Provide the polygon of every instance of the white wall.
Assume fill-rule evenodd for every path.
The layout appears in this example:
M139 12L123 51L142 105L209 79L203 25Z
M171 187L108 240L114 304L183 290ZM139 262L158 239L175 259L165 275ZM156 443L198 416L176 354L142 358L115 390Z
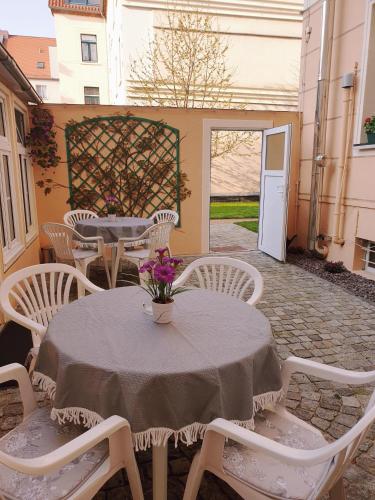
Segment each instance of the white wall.
M47 97L42 99L45 103L60 103L61 101L60 91L59 80L41 79L33 79L29 78L29 80L32 85L36 90L36 85L46 85L47 89Z
M84 103L84 86L100 87L100 104L109 104L108 86L107 53L106 27L105 22L102 18L56 13L54 17L55 21L58 63L58 70L60 82L61 102L65 103L78 104ZM80 34L91 34L97 36L98 59L97 63L82 62Z

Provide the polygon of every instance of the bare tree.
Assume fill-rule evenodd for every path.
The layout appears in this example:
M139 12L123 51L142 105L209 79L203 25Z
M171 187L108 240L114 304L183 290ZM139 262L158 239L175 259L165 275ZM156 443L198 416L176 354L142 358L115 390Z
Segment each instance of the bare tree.
M227 66L228 43L225 37L219 33L217 23L212 16L191 7L188 2L186 8L179 11L174 3L170 5L166 14L166 21L164 26L157 29L154 38L149 41L144 53L135 58L131 63L130 69L131 93L138 96L137 101L145 105L152 105L188 108L206 108L231 107L231 95L230 90L233 73Z

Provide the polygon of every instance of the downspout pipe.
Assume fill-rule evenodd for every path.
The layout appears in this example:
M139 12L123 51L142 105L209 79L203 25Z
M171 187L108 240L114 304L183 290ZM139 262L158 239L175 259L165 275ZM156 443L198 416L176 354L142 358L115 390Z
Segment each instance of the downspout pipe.
M0 42L0 64L4 66L8 72L17 83L19 86L22 92L26 95L30 102L39 104L43 102L35 90L14 59Z
M322 5L322 24L320 50L320 56L317 89L317 94L315 114L314 139L312 161L312 169L310 203L308 233L308 249L317 251L325 257L328 252L328 248L318 246L318 239L320 224L320 200L322 185L323 170L326 164L326 139L327 117L329 89L332 49L335 7L335 0L323 0Z

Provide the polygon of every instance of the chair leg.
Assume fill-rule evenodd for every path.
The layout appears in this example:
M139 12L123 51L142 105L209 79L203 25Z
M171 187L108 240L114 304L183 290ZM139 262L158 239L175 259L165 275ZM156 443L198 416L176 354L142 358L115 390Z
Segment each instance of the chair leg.
M87 269L87 263L83 260L80 261L76 260L75 263L76 268L80 271L81 271L84 276L86 277ZM78 294L78 298L85 296L85 289L83 285L82 285L79 280L77 284Z
M343 479L341 477L331 489L329 493L329 496L330 500L345 500L346 498L344 483Z
M108 263L105 257L105 255L102 256L104 262L104 266L107 278L109 288L113 287L112 286L112 282L111 277L109 270Z
M188 477L184 493L183 500L195 500L198 494L201 482L203 477L204 471L200 466L199 456L195 456L195 457L191 466Z
M112 270L112 288L114 288L116 287L117 277L120 261L120 255L118 251L117 253L114 266L114 267Z
M127 466L126 470L129 483L132 496L134 500L144 500L142 485L138 468L134 458Z

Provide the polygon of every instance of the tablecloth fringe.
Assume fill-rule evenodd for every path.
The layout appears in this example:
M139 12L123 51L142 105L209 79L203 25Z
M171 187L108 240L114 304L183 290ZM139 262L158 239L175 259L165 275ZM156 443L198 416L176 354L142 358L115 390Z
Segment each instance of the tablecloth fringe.
M199 439L203 439L208 424L204 424L196 422L178 430L174 430L169 428L151 428L145 431L133 433L133 443L136 451L143 451L152 446L165 446L168 440L173 436L176 448L179 441L187 445L191 445ZM96 412L80 407L69 407L61 409L52 408L51 413L51 418L62 424L68 421L77 424L82 424L86 427L91 428L103 421L103 418ZM253 397L253 418L244 421L236 420L232 420L232 422L242 427L250 430L254 430L254 417L256 413L267 408L274 405L284 397L284 391L282 389L278 391L272 391L262 394ZM34 372L32 378L34 384L38 385L42 390L46 391L49 397L53 400L56 392L56 383L49 377L39 372Z
M277 391L272 391L254 396L253 397L253 417L256 413L269 407L275 406L285 395L283 388Z
M32 383L35 385L39 386L39 388L43 391L45 391L50 399L53 400L55 396L56 388L56 383L49 377L39 372L34 371L32 375Z
M181 442L187 445L191 445L200 439L203 439L204 435L209 424L204 424L196 422L176 431L168 428L152 428L142 432L133 433L133 443L136 451L142 451L146 450L151 446L165 446L170 438L174 438L175 447ZM242 427L252 430L254 429L254 419L252 418L245 421L239 421L233 420L232 422Z
M101 423L104 419L97 413L87 409L79 407L66 407L68 408L60 409L52 408L51 412L51 416L52 420L57 420L59 424L63 424L67 421L76 424L82 424L84 427L91 428Z

